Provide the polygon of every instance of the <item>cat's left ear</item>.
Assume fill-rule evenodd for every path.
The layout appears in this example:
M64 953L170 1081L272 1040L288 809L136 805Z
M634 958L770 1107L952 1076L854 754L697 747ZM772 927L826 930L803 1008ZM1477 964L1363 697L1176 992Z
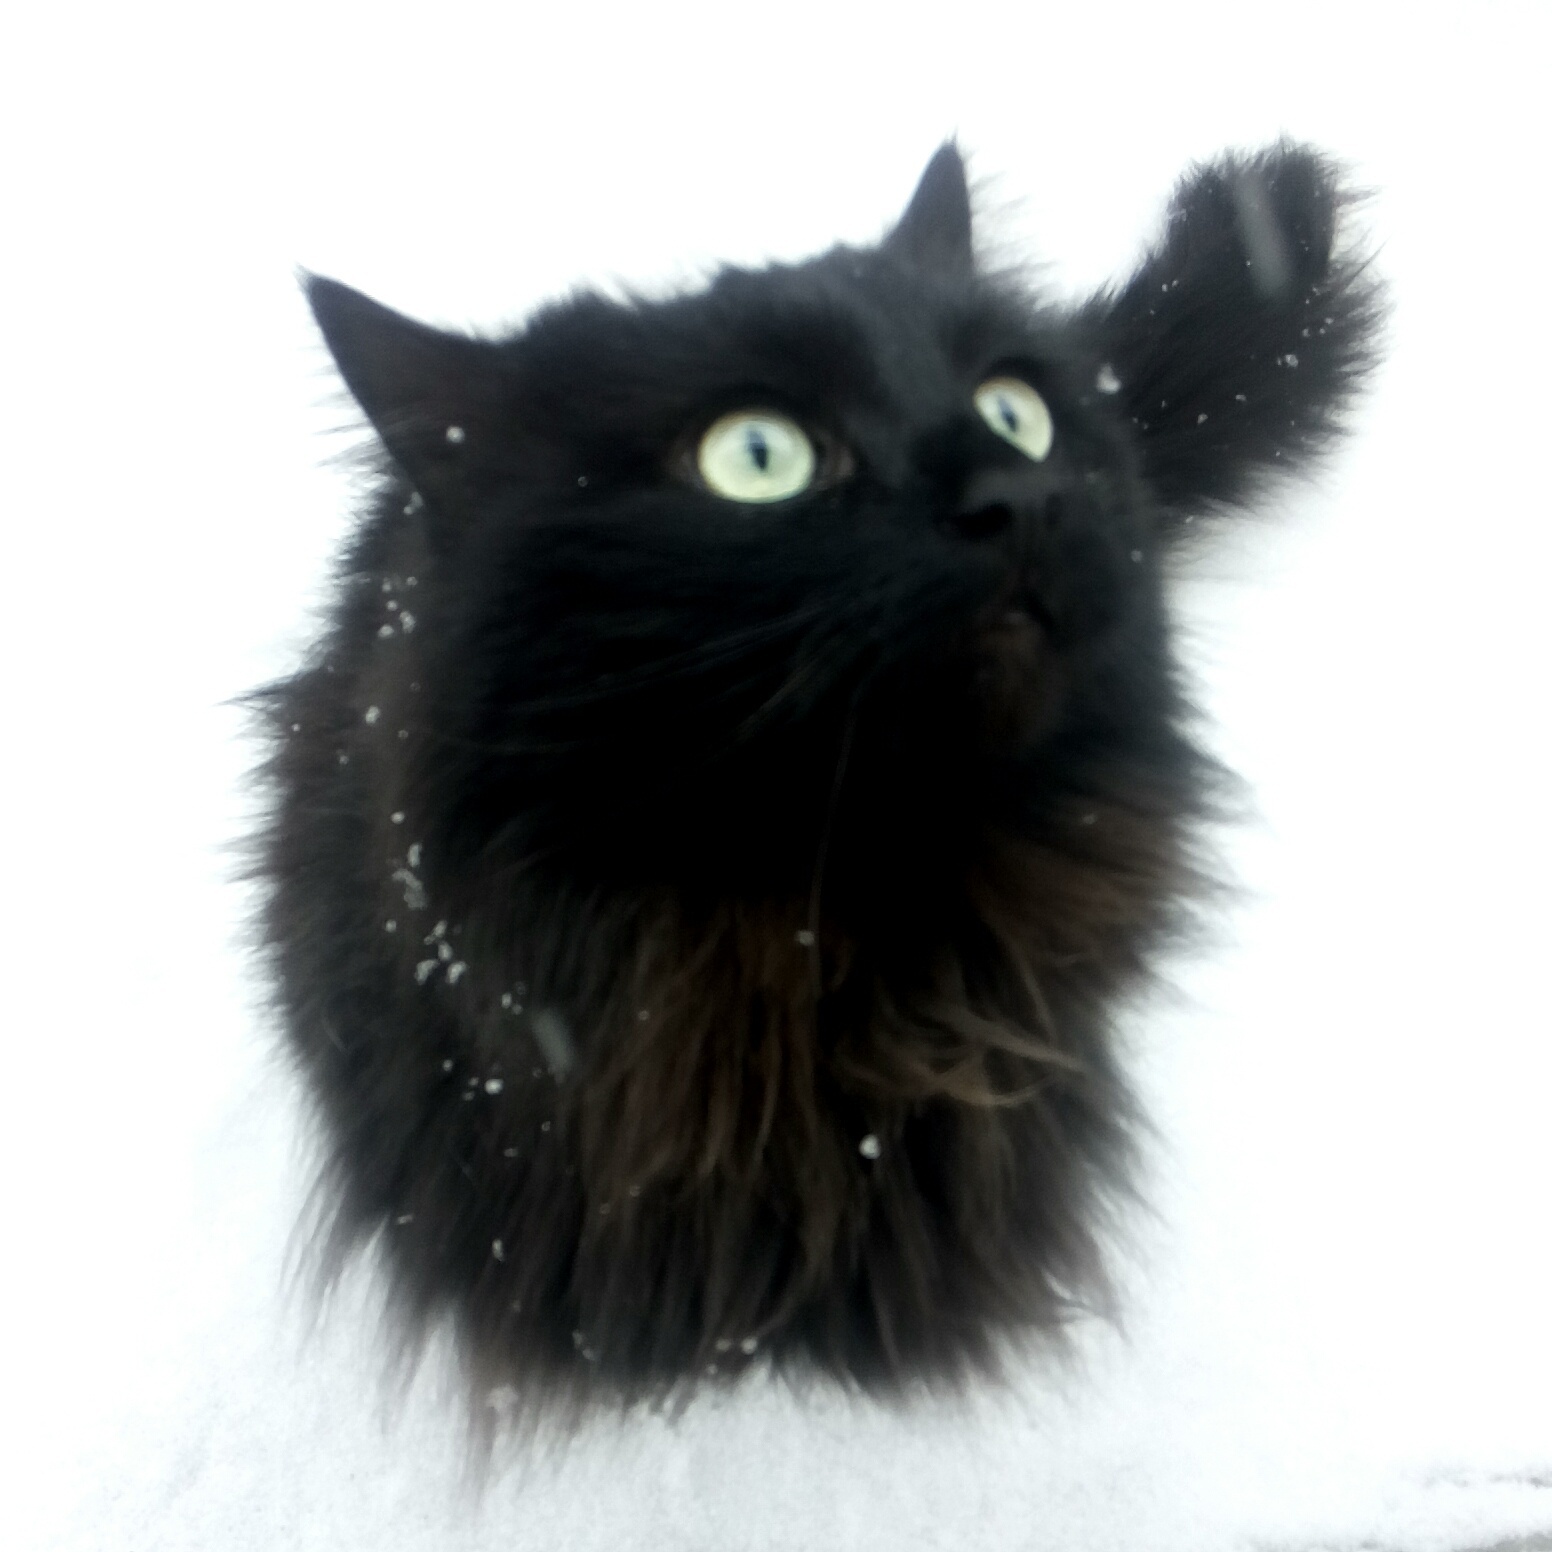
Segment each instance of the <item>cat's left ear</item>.
M881 245L883 251L897 255L924 270L951 275L967 274L973 267L972 221L969 195L963 159L952 140L939 149L928 164L903 215Z
M1122 289L1096 297L1084 311L1102 362L1099 389L1118 393L1137 434L1143 469L1168 519L1248 499L1264 475L1302 465L1339 431L1341 412L1376 363L1377 337L1385 310L1383 290L1365 261L1337 248L1337 225L1344 206L1351 204L1330 161L1306 147L1283 142L1254 155L1230 155L1187 174L1176 190L1163 239Z
M512 395L495 346L468 337L443 332L401 315L340 282L308 275L303 282L314 316L344 380L392 456L432 506L471 495L495 476L511 439Z

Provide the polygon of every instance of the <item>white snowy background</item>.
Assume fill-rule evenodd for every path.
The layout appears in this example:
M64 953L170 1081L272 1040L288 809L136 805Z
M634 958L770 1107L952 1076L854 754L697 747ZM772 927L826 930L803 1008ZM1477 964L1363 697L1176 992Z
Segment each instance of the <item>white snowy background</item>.
M1 59L4 733L3 1424L0 1544L71 1552L493 1549L985 1549L989 1552L1303 1552L1552 1548L1552 1035L1547 1014L1549 415L1548 85L1552 7L1490 4L846 4L150 4L31 7L8 20ZM1318 479L1287 488L1177 590L1186 651L1223 752L1252 782L1260 814L1229 841L1244 890L1213 950L1172 967L1173 990L1133 1020L1136 1068L1161 1133L1148 1190L1157 1211L1132 1236L1124 1329L1092 1328L1072 1364L1023 1374L1013 1394L898 1414L766 1389L586 1433L565 1455L534 1451L473 1490L441 1354L406 1389L389 1380L369 1279L357 1278L320 1317L294 1270L311 1165L302 1108L242 944L249 899L231 880L252 751L225 700L296 662L349 509L331 381L293 280L297 264L342 277L402 309L451 325L509 322L577 280L689 283L718 258L754 261L877 236L948 132L971 153L985 234L1042 262L1062 295L1126 270L1190 159L1287 133L1336 151L1375 194L1365 220L1396 299L1390 358L1349 447Z

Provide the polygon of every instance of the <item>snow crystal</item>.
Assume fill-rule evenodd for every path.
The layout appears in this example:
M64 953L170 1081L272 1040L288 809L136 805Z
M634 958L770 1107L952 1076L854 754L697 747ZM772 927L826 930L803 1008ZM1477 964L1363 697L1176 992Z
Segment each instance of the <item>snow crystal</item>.
M1263 298L1279 297L1287 291L1293 279L1292 259L1286 235L1271 200L1271 193L1264 175L1246 168L1232 177L1230 188L1238 234L1244 250L1252 284Z
M550 1070L558 1077L564 1077L574 1065L575 1054L570 1031L560 1014L552 1009L540 1009L531 1020L532 1032Z
M518 1392L513 1386L503 1384L494 1387L488 1392L485 1407L503 1416L515 1408L518 1400ZM512 1306L515 1311L520 1308L520 1301L515 1301Z
M446 427L445 436L447 442L455 445L463 443L466 439L466 433L463 427L455 425Z
M349 763L349 755L342 751L338 753L338 763L343 766Z
M450 944L444 941L439 944L437 949L438 957L444 962L450 961L453 957L453 950Z
M401 740L407 740L409 735L407 729L401 729L398 732L397 737Z
M650 1020L650 1010L643 1008L638 1010L637 1015L638 1021L647 1022Z
M1133 549L1130 553L1130 560L1135 563L1140 563L1143 558L1143 552L1139 549Z
M468 969L466 962L458 960L448 965L447 975L448 985L455 985Z
M415 616L408 611L403 611L400 615L400 622L402 630L407 634L415 628Z
M409 500L404 509L405 515L413 515L423 509L424 505L423 496L416 491L411 493Z
M1234 394L1235 401L1242 404L1247 402L1247 395L1243 392Z
M385 624L379 628L377 634L379 638L386 638L391 637L395 634L392 625Z
M507 1147L502 1150L504 1158L512 1159L517 1157L519 1150L515 1147Z
M395 1220L396 1224L401 1225L406 1225L412 1222L414 1217L413 1213L405 1213L397 1216Z
M396 870L391 876L393 880L403 885L405 904L413 910L424 909L428 902L424 886L415 874L409 867ZM411 856L412 867L418 857ZM412 848L413 853L419 848Z
M858 1149L862 1156L871 1160L879 1159L881 1152L881 1145L877 1136L870 1133L863 1137L858 1145Z
M506 1258L505 1249L502 1239L497 1238L492 1241L491 1252L494 1258L499 1262L504 1262Z
M1278 359L1278 364L1286 366L1290 368L1296 368L1299 364L1299 360L1296 354L1290 352Z
M796 931L795 940L800 946L811 947L815 944L816 938L813 931L807 928Z
M1196 419L1196 424L1199 426L1205 423L1209 418L1207 412L1200 412Z
M417 869L420 865L422 853L422 847L420 843L414 843L408 848L407 861L410 868Z
M1080 815L1080 823L1086 826L1091 825L1097 822L1097 814L1093 811L1088 811Z
M547 1132L551 1130L551 1121L547 1120L541 1122L540 1129L543 1132Z
M578 476L576 483L578 487L585 488L588 484L588 478L584 475L582 476Z
M510 1009L512 1005L512 997L510 993L502 993L500 1000L501 1006L505 1009Z
M375 724L379 719L381 715L380 708L373 704L367 708L364 714L364 719L367 724Z
M391 591L392 587L391 579L384 578L381 583L381 591L387 593Z
M397 931L397 923L395 919L390 919L384 922L384 930L391 933Z
M405 815L403 811L393 811L390 816L390 820L395 826L404 823Z
M418 585L418 578L412 575L405 577L405 586L412 589Z
M451 1059L445 1059L442 1064L442 1071L449 1074L453 1070L454 1064Z
M1096 378L1095 386L1100 393L1110 395L1119 392L1121 387L1121 382L1114 369L1109 363L1105 363L1100 368Z
M758 1344L758 1338L751 1336L743 1338L739 1345L741 1350L746 1356L751 1355L757 1350Z
M424 984L430 976L438 967L438 961L434 959L426 959L417 963L415 969L415 977L418 984Z

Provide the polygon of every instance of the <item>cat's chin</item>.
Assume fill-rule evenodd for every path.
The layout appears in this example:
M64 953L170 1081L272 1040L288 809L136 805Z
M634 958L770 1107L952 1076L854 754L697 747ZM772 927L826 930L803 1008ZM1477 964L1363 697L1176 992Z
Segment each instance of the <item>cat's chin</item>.
M981 733L987 752L1013 754L1028 750L1055 726L1064 699L1065 673L1045 627L1026 604L1000 601L982 616L971 639L975 667L971 685Z

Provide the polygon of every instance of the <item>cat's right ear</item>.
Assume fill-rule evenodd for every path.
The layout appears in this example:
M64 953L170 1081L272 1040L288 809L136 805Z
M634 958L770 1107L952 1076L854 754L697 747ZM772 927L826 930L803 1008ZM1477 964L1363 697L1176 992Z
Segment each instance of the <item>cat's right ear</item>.
M331 279L305 274L302 282L317 324L345 382L389 452L413 485L434 506L470 494L490 478L510 433L511 394L493 345L438 330L406 317Z
M964 163L956 145L949 140L931 158L903 215L880 247L922 269L955 276L967 275L973 268L972 215Z

